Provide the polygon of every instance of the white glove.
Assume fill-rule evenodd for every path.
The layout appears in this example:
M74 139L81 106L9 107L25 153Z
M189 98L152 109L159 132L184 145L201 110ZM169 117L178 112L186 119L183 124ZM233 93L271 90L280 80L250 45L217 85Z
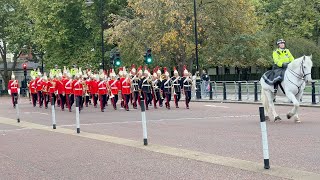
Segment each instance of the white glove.
M18 88L18 95L20 95L20 88Z
M11 90L8 90L8 94L11 95Z

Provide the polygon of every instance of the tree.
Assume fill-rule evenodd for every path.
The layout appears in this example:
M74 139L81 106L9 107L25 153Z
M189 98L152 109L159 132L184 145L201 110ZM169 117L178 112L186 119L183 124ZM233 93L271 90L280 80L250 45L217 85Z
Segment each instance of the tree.
M4 68L0 73L3 79L4 79L5 87L6 88L11 75L10 71L14 71L16 67L19 56L21 52L22 46L23 48L26 44L26 48L30 46L31 31L32 27L30 25L30 19L28 19L28 15L23 6L21 5L19 0L0 0L0 10L1 8L0 15L0 52L2 61ZM8 67L7 56L8 53L13 53L13 63L11 67Z

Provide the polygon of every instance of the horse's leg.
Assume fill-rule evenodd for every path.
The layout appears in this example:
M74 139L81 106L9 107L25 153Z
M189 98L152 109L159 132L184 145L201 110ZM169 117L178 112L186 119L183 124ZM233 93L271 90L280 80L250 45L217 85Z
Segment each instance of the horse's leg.
M261 91L261 99L264 109L265 119L266 121L270 121L270 119L268 115L269 111L269 107L268 98L266 96L266 92L263 88Z
M293 116L294 116L295 122L296 122L300 123L301 121L299 119L298 113L298 109L300 105L299 100L300 102L301 96L301 92L298 96L297 94L297 98L293 93L289 92L286 92L288 93L286 94L289 99L289 101L290 99L292 103L293 102L294 107L292 109L287 115L288 120L289 119Z
M273 100L274 97L272 92L270 91L265 91L265 94L268 100L269 106L272 112L274 119L274 121L280 121L281 119L277 113L276 113L274 105Z

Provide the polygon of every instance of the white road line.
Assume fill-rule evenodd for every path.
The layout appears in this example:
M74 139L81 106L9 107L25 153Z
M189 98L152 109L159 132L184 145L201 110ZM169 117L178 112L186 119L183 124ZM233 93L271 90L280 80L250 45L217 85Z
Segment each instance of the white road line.
M228 118L234 118L251 117L257 117L260 115L240 115L238 116L216 116L208 117L190 118L183 118L169 119L147 120L149 122L154 122L171 121L176 121L193 120L202 120L211 119ZM139 123L141 123L141 121L121 121L119 122L115 122L97 123L93 123L81 124L81 126L86 126L101 125L105 125L122 124ZM74 124L71 124L67 125L61 125L58 127L71 127L76 125Z
M222 108L231 108L227 106L222 106L212 105L205 105L203 106L209 107Z

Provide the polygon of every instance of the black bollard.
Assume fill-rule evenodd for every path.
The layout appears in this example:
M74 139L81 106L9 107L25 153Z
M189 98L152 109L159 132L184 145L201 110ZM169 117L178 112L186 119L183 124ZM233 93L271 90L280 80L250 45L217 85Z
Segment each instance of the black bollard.
M258 90L257 81L254 81L254 101L257 102L258 100Z
M143 133L143 141L145 146L149 145L148 144L147 135L147 127L146 120L145 107L144 98L141 94L140 98L141 110L142 123Z
M242 92L241 87L241 81L239 81L238 84L238 101L242 101L242 97L241 90Z
M269 169L270 168L269 159L268 141L267 136L267 131L265 119L264 107L259 107L260 118L260 122L262 137L263 152L264 162L264 167L265 169Z
M226 86L226 82L223 82L223 100L227 100L227 93Z
M209 99L212 100L213 98L212 84L212 82L210 82L209 85L210 88L209 93Z
M315 83L313 80L312 85L312 104L316 104L316 100L315 89Z

